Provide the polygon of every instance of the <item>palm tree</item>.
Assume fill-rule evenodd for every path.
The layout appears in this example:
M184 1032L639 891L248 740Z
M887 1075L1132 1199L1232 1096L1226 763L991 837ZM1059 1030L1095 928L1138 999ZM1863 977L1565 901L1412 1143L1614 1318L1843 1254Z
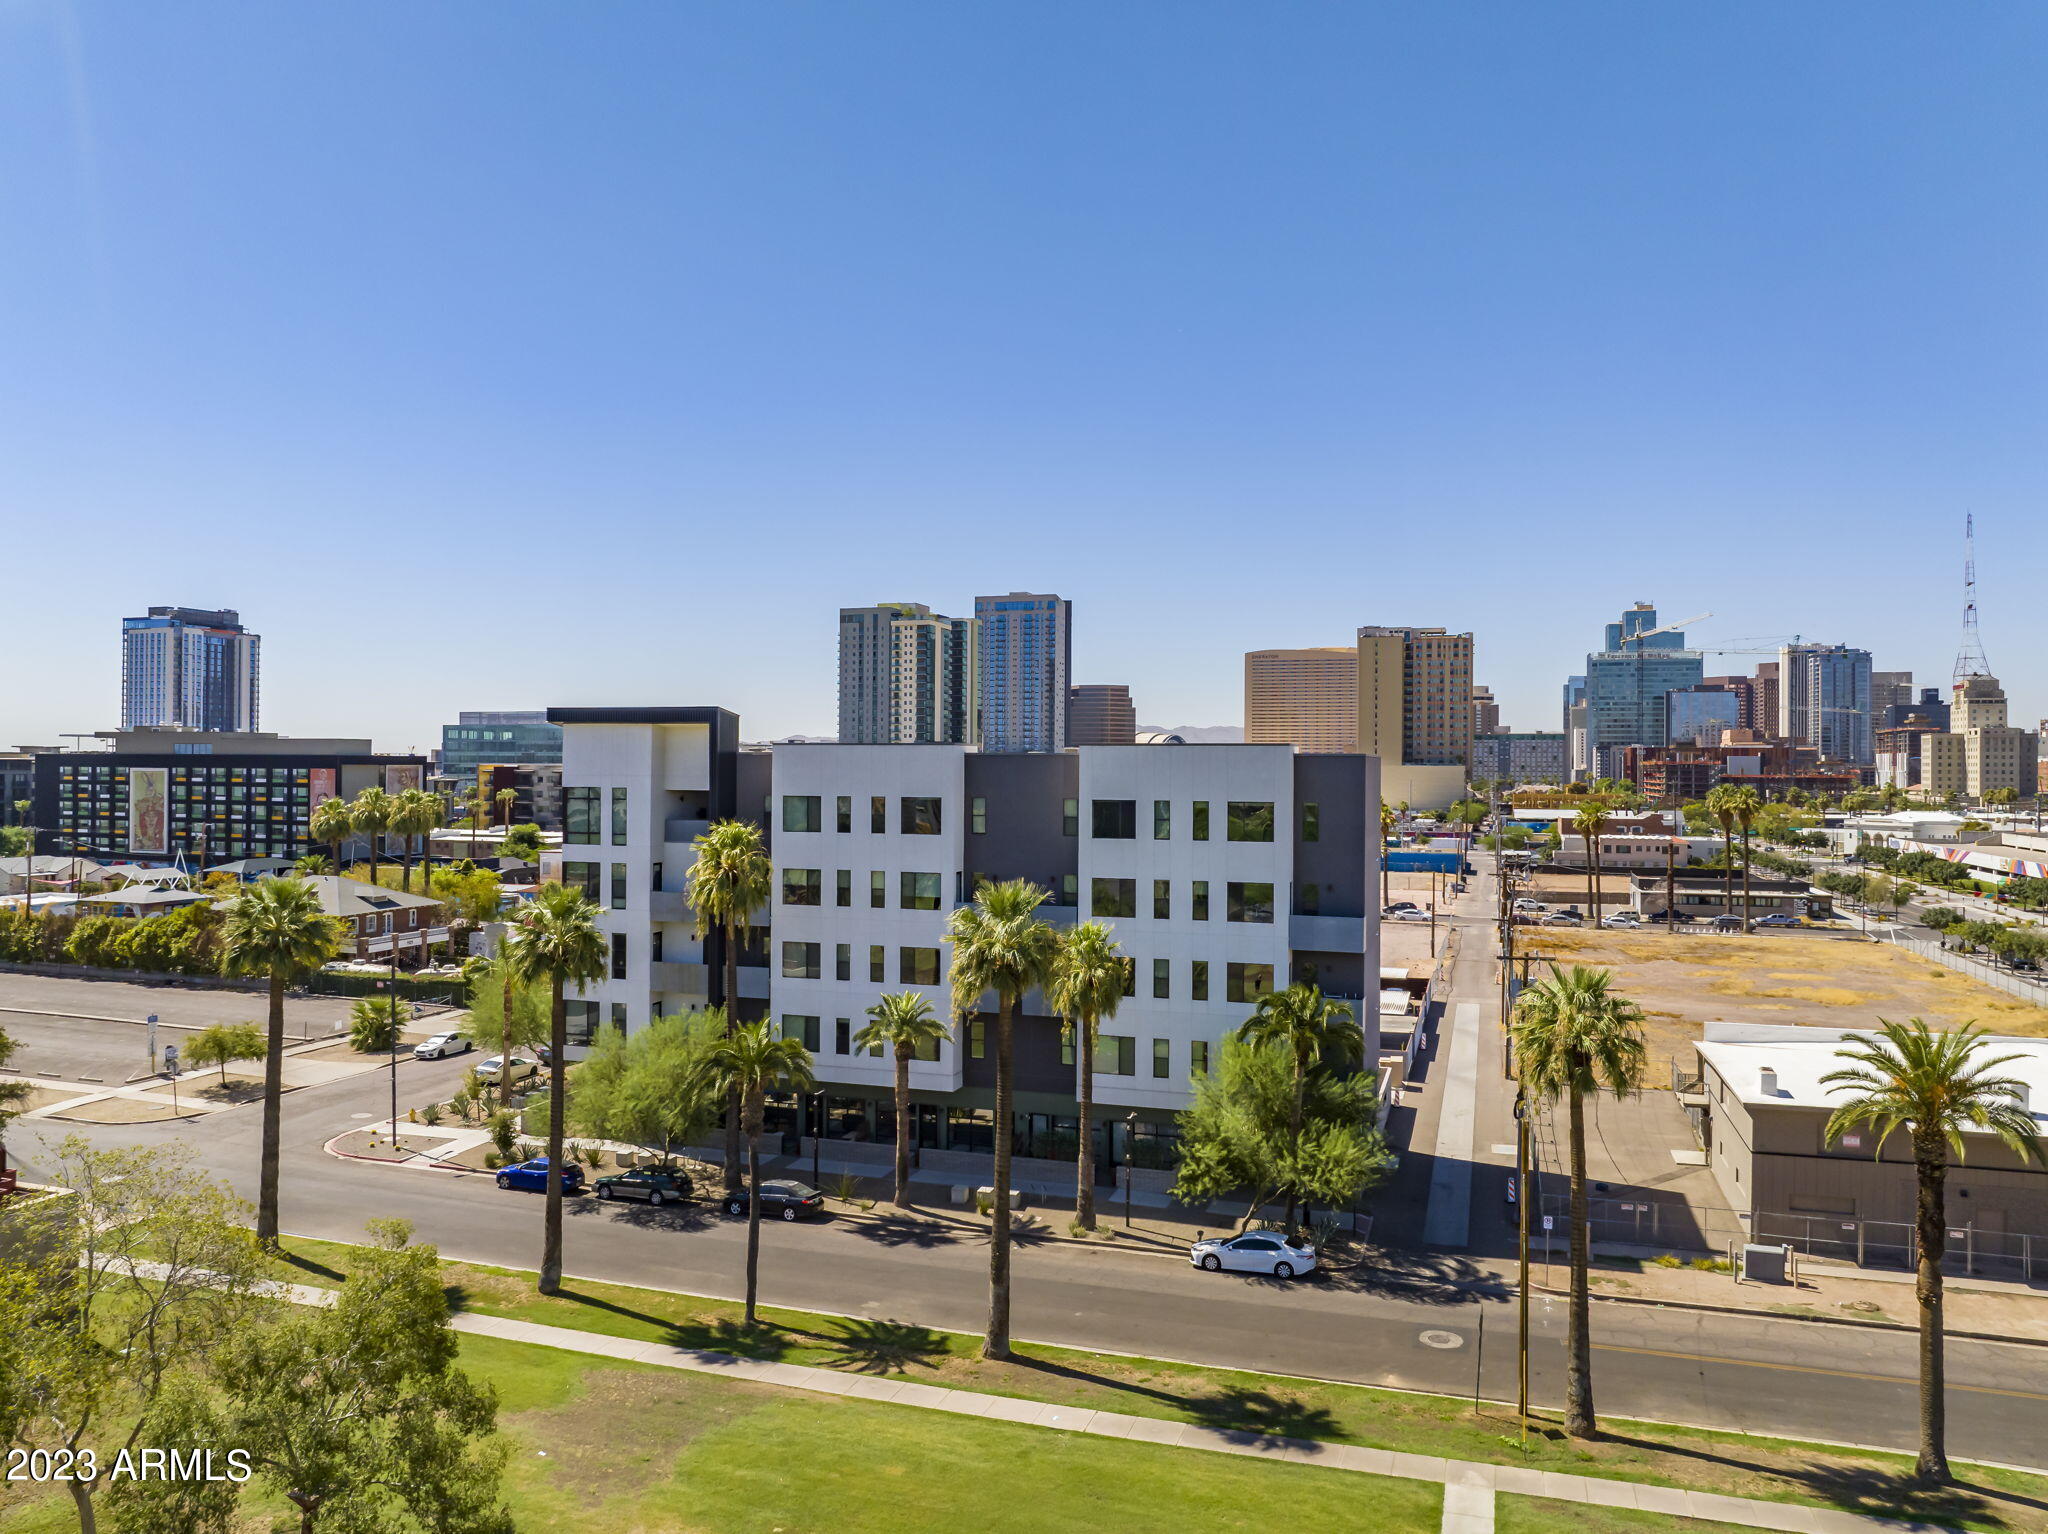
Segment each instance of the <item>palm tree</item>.
M815 1088L810 1055L800 1040L775 1037L767 1020L726 1028L726 1036L708 1050L703 1067L707 1084L715 1091L740 1098L747 1145L748 1179L748 1234L746 1254L745 1324L751 1328L756 1321L759 1227L761 1205L758 1139L762 1131L765 1093L786 1088L801 1095Z
M1049 980L1058 946L1056 930L1035 914L1049 893L1023 879L981 885L972 905L956 909L948 921L948 937L952 945L951 988L953 1010L963 1020L980 1009L985 992L997 993L993 1203L990 1249L990 1313L981 1356L997 1361L1010 1357L1010 1167L1013 1132L1013 1018L1023 994Z
M313 809L309 823L309 834L314 840L326 843L332 848L334 869L339 870L343 865L343 848L356 833L349 802L338 798L329 798Z
M1734 797L1736 790L1733 785L1719 784L1709 791L1703 802L1708 812L1712 814L1720 825L1724 842L1725 884L1724 895L1724 913L1732 915L1734 906L1733 882L1735 865L1733 842L1736 814Z
M393 811L393 800L383 789L372 786L360 790L349 804L350 822L355 833L368 838L370 846L370 884L378 883L379 860L385 833L390 829Z
M1606 804L1595 800L1578 809L1573 817L1573 831L1584 838L1587 850L1589 887L1589 919L1596 923L1600 920L1600 839L1608 825Z
M258 1238L274 1246L279 1232L278 1196L285 991L291 980L313 971L332 958L342 940L341 923L323 913L313 888L299 878L270 878L242 887L228 904L222 928L222 969L227 974L269 977L268 1050L265 1067L257 1227Z
M1288 1053L1293 1063L1294 1091L1290 1115L1290 1142L1298 1155L1302 1136L1306 1085L1309 1071L1321 1061L1347 1065L1363 1058L1364 1036L1349 1004L1331 1001L1314 985L1294 984L1259 998L1249 1019L1237 1029L1240 1040L1254 1047L1276 1043ZM1290 1229L1295 1225L1297 1194L1290 1186L1286 1218Z
M754 822L730 819L715 823L696 839L696 860L688 875L688 894L700 928L723 930L723 983L719 1000L728 1036L738 1024L737 968L741 938L753 914L767 906L772 896L773 865L762 842L761 828ZM728 1196L739 1187L740 1117L741 1103L736 1095L730 1095L726 1112L723 1183Z
M1880 1035L1857 1035L1836 1052L1852 1064L1821 1077L1821 1085L1850 1093L1830 1115L1824 1139L1833 1144L1843 1132L1866 1125L1876 1130L1878 1157L1893 1132L1904 1126L1910 1135L1917 1176L1917 1297L1920 1316L1920 1444L1915 1474L1931 1482L1951 1479L1945 1448L1943 1277L1941 1269L1946 1237L1945 1177L1951 1150L1962 1161L1966 1128L1990 1132L2022 1158L2045 1159L2034 1117L2023 1105L2027 1087L2017 1079L1995 1075L1998 1068L2025 1057L2016 1054L1979 1058L1988 1036L1973 1025L1938 1033L1916 1016L1903 1025L1880 1019Z
M1398 823L1398 816L1394 809L1383 800L1380 806L1381 842L1379 851L1382 876L1382 908L1391 902L1390 872L1386 854L1386 839L1393 835Z
M1730 813L1740 828L1742 839L1743 904L1742 904L1744 934L1751 932L1750 841L1754 819L1763 807L1763 800L1755 787L1746 784L1731 787L1726 800Z
M542 885L534 900L518 915L518 940L510 947L509 958L521 982L546 982L551 990L548 1141L548 1165L543 1254L538 1288L544 1295L559 1292L562 1266L562 1168L566 1086L565 1055L567 1044L565 989L571 983L581 987L602 978L608 961L607 943L598 925L599 911L575 887L556 883Z
M501 825L506 829L510 828L512 808L517 799L516 791L509 787L498 789L493 797L499 809Z
M333 871L332 861L324 854L310 853L297 858L293 864L294 871L301 876L324 875Z
M895 1143L894 1203L906 1206L911 1163L909 1066L920 1048L935 1046L952 1032L946 1022L932 1014L928 999L917 993L886 994L866 1012L871 1021L852 1041L860 1048L891 1049L894 1055Z
M1130 961L1115 942L1109 926L1089 921L1076 926L1061 939L1045 997L1056 1013L1067 1019L1075 1037L1078 1076L1077 1221L1085 1230L1095 1230L1094 1186L1093 1105L1094 1056L1097 1024L1114 1016L1126 991Z
M1569 1117L1571 1294L1568 1315L1567 1432L1588 1438L1597 1431L1591 1382L1589 1248L1584 1097L1603 1088L1626 1096L1640 1085L1646 1067L1642 1009L1613 990L1611 971L1575 965L1568 972L1552 964L1550 978L1530 986L1517 998L1511 1032L1520 1084L1529 1096L1566 1099Z
M389 818L390 832L399 837L402 863L401 890L410 892L410 877L413 858L412 837L421 840L423 877L421 893L426 893L429 882L427 871L430 867L427 840L439 826L441 805L437 797L419 789L406 789L392 800Z

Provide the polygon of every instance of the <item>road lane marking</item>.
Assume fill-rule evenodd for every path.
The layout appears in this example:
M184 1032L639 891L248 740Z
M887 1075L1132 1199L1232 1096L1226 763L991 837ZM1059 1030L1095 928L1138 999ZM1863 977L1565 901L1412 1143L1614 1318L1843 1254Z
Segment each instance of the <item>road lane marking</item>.
M1917 1378L1890 1376L1785 1363L1703 1355L1609 1344L1593 1343L1594 1350L1615 1352L1685 1361L1767 1369L1847 1379L1917 1386ZM2048 1394L1947 1382L1947 1389L2048 1402Z

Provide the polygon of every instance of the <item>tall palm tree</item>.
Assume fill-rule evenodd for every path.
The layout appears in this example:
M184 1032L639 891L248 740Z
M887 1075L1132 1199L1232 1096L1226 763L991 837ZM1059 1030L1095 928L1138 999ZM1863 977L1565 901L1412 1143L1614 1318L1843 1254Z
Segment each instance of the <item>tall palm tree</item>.
M399 837L402 863L401 890L409 892L413 857L413 838L420 840L423 875L421 893L426 893L429 882L425 872L430 866L428 840L439 827L441 805L438 797L419 789L406 789L393 798L389 817L389 831Z
M349 803L349 812L352 827L356 834L367 837L370 845L370 884L378 883L379 858L384 844L384 836L390 828L394 801L383 789L371 785L359 791Z
M719 1000L728 1036L737 1026L739 1008L737 970L741 939L754 913L768 906L772 896L774 871L757 823L730 818L713 824L695 840L696 859L688 875L689 896L700 930L723 930L723 977ZM739 1187L740 1118L741 1104L736 1093L728 1097L725 1131L723 1186L728 1196Z
M1593 801L1578 809L1573 818L1573 831L1584 838L1587 851L1589 888L1589 919L1595 923L1601 919L1600 898L1600 838L1608 826L1607 807L1603 801Z
M338 798L329 798L313 809L309 823L309 834L314 840L326 843L332 848L333 866L337 871L343 867L343 849L356 833L349 802Z
M1734 903L1733 885L1735 862L1733 843L1736 816L1735 785L1719 784L1708 792L1703 802L1708 812L1714 816L1721 828L1724 844L1724 913L1733 915Z
M1125 993L1130 963L1106 925L1093 921L1078 925L1061 938L1045 997L1055 1012L1067 1020L1074 1034L1078 1076L1077 1221L1085 1230L1095 1230L1093 1118L1093 1080L1097 1025L1114 1016Z
M515 789L508 787L497 790L493 797L498 807L501 826L506 829L510 828L512 808L517 798Z
M1238 1037L1252 1047L1276 1043L1288 1053L1293 1063L1294 1090L1290 1116L1290 1142L1298 1155L1303 1129L1305 1094L1309 1071L1323 1060L1335 1065L1352 1064L1363 1057L1364 1036L1349 1004L1328 1000L1316 985L1294 984L1259 998L1250 1017L1238 1028ZM1298 1195L1292 1186L1288 1190L1287 1222L1291 1229L1295 1223Z
M241 888L227 906L221 932L223 972L236 975L265 975L270 983L259 1180L257 1236L273 1245L279 1233L278 1195L285 991L291 980L315 970L334 956L342 940L341 923L323 913L313 888L298 878L269 878Z
M571 885L542 884L534 900L519 913L517 941L510 947L510 961L521 982L546 982L550 992L549 1113L547 1139L548 1166L543 1252L538 1289L546 1295L559 1292L562 1266L562 1174L566 1084L566 986L582 987L603 977L608 957L606 940L598 925L599 909Z
M706 1053L703 1066L707 1084L715 1091L740 1097L747 1148L748 1173L745 1324L751 1328L756 1322L759 1230L761 1203L758 1140L762 1130L765 1093L786 1088L801 1095L815 1088L810 1055L800 1040L775 1037L766 1019L728 1029L725 1036Z
M1566 1100L1569 1120L1571 1293L1568 1314L1567 1430L1575 1437L1591 1437L1596 1431L1590 1359L1590 1267L1584 1098L1602 1088L1624 1095L1638 1089L1645 1071L1644 1014L1638 1006L1613 990L1611 971L1575 965L1568 972L1552 964L1550 978L1528 987L1517 999L1511 1029L1519 1080L1528 1096Z
M1035 913L1049 892L1024 880L982 884L972 905L956 909L948 921L948 937L952 945L951 990L953 1011L963 1020L979 1010L986 991L997 993L993 1203L990 1248L990 1312L981 1356L997 1361L1010 1357L1010 1168L1013 1133L1013 1026L1015 1012L1025 993L1049 980L1058 946L1057 932Z
M1731 787L1726 800L1730 814L1740 828L1742 843L1742 866L1743 888L1742 904L1743 930L1745 934L1751 932L1751 873L1750 840L1754 820L1763 807L1763 799L1755 787L1745 784Z
M1820 1078L1823 1086L1850 1093L1832 1112L1824 1136L1832 1144L1845 1131L1868 1125L1876 1131L1878 1157L1893 1132L1903 1127L1910 1135L1917 1176L1917 1297L1920 1319L1920 1444L1915 1473L1925 1480L1944 1483L1951 1478L1945 1447L1943 1276L1941 1271L1946 1235L1945 1177L1951 1150L1958 1162L1965 1157L1964 1130L1989 1131L2021 1157L2047 1161L2032 1114L2020 1105L2027 1089L2021 1081L1993 1073L2023 1056L2014 1054L1980 1058L1988 1037L1974 1025L1938 1033L1916 1016L1904 1024L1880 1020L1880 1033L1847 1040L1836 1053L1849 1064Z
M895 1136L894 1201L899 1207L908 1203L907 1190L911 1165L909 1066L920 1048L934 1046L951 1035L949 1024L932 1013L928 999L918 993L885 994L866 1014L872 1020L852 1041L861 1048L891 1049L894 1059Z

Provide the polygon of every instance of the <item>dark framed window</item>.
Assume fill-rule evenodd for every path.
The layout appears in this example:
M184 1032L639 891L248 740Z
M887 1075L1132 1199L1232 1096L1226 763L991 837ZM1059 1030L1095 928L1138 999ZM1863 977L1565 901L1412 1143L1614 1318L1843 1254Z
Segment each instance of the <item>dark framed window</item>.
M602 875L602 865L594 862L564 862L563 867L563 883L580 891L586 899L596 903L600 897L600 882Z
M1154 840L1166 840L1171 838L1171 800L1155 800L1153 804L1152 821L1152 835Z
M835 904L840 907L851 907L851 870L842 869L835 872Z
M1133 917L1136 912L1136 881L1132 879L1092 878L1091 884L1090 916Z
M601 791L594 787L570 787L563 790L564 812L564 841L566 845L596 845L600 840L600 813Z
M1136 1075L1136 1037L1098 1034L1096 1040L1094 1069L1097 1074L1131 1076Z
M1153 883L1152 902L1153 906L1152 915L1154 919L1161 920L1171 919L1171 880L1155 879Z
M629 842L628 788L616 785L610 791L611 841L613 845L625 845Z
M938 835L941 831L941 798L925 796L905 796L899 800L899 832L905 835Z
M851 981L851 945L847 943L835 944L835 978L842 982Z
M1208 801L1197 800L1191 803L1191 838L1196 841L1205 841L1209 839L1210 807Z
M613 910L624 910L627 906L627 864L614 862L610 866L610 905Z
M1254 1003L1271 993L1273 988L1274 967L1270 964L1232 962L1227 964L1226 989L1226 1000L1233 1003Z
M1312 881L1297 885L1295 891L1295 914L1313 916L1319 914L1320 904L1320 886Z
M939 982L939 949L924 947L899 947L899 984L936 986Z
M1209 1042L1202 1040L1191 1041L1189 1048L1190 1058L1189 1066L1191 1075L1208 1075L1209 1065Z
M841 795L836 797L836 830L840 833L850 833L852 816L852 796Z
M782 802L781 830L791 833L815 833L822 830L820 796L784 795Z
M845 1057L851 1052L851 1032L850 1019L838 1017L835 1021L834 1040L834 1053Z
M781 946L781 974L783 978L820 978L820 965L821 943L785 940Z
M1269 924L1273 921L1273 884L1260 882L1229 882L1227 886L1227 920L1231 922Z
M970 1021L968 1026L970 1053L973 1059L982 1059L986 1057L986 1019L976 1017Z
M1152 1077L1162 1079L1170 1076L1171 1060L1171 1040L1163 1038L1155 1038L1152 1042Z
M925 1062L936 1062L940 1057L940 1047L938 1039L931 1039L918 1042L913 1051L913 1059Z
M650 959L654 962L662 962L664 955L664 933L658 926L650 933Z
M622 1033L627 1030L627 1007L625 1003L614 1002L609 1004L609 1021L612 1028Z
M870 796L870 828L872 834L887 834L887 796Z
M1191 883L1191 911L1192 919L1198 921L1210 920L1209 881L1199 880Z
M1196 960L1191 962L1190 995L1192 1000L1206 1002L1209 998L1209 961Z
M1319 842L1320 823L1319 804L1312 802L1305 802L1300 807L1300 839L1304 842Z
M1136 800L1098 800L1091 801L1091 832L1094 839L1136 839Z
M886 982L885 961L885 945L873 944L868 947L868 962L869 982L874 983L882 983Z
M1168 999L1170 995L1171 960L1163 958L1153 960L1152 993L1154 999Z
M620 980L626 979L627 969L627 935L623 933L612 933L610 937L610 965L611 979Z
M1074 907L1078 902L1078 874L1067 873L1061 876L1061 904Z
M986 834L987 827L986 822L987 801L985 797L977 796L970 800L970 830L972 834Z
M1270 802L1248 802L1230 801L1228 805L1227 840L1231 842L1272 842L1274 829L1274 805Z
M794 869L786 868L781 871L782 903L787 906L819 906L821 902L821 871L814 869Z
M1079 800L1074 798L1065 798L1062 803L1062 835L1069 837L1077 837L1079 820Z
M784 1014L782 1020L782 1038L798 1040L804 1048L814 1054L818 1051L820 1042L820 1017L809 1015Z
M876 909L886 908L886 872L881 870L873 870L870 877L870 907Z
M941 907L940 874L934 873L904 871L899 876L899 903L901 909L936 911Z
M1122 958L1123 978L1122 995L1133 998L1137 993L1137 962L1134 957L1126 956Z

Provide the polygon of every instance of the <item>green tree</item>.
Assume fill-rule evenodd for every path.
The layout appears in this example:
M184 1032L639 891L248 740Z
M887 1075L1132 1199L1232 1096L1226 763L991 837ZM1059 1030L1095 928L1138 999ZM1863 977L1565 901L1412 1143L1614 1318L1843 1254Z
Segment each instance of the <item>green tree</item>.
M229 1024L213 1024L203 1029L189 1041L184 1051L184 1060L193 1067L202 1069L209 1065L218 1065L222 1089L226 1087L226 1066L239 1061L264 1059L269 1049L259 1025L251 1022Z
M1108 925L1092 921L1075 926L1060 939L1046 995L1047 1003L1067 1022L1075 1037L1078 1079L1077 1222L1086 1230L1095 1230L1093 1084L1098 1024L1115 1016L1128 984L1131 961L1118 946Z
M381 787L369 786L360 790L349 803L350 824L355 834L366 838L369 844L369 883L378 883L379 860L385 848L385 837L391 827L394 805L392 798Z
M419 893L428 893L431 885L431 854L430 839L441 823L443 806L439 797L422 789L405 789L392 799L389 816L389 831L400 839L401 872L400 889L409 892L413 891L411 878L415 838L418 842L422 873Z
M667 1161L677 1144L690 1145L707 1133L717 1117L717 1100L703 1087L705 1064L713 1041L724 1033L723 1016L713 1009L704 1012L660 1015L630 1035L615 1029L604 1029L571 1078L567 1106L570 1127L578 1134L659 1149Z
M332 854L332 872L344 866L344 848L357 832L349 803L339 798L330 798L314 808L309 821L309 835L315 840L329 844Z
M562 1204L563 1130L565 1118L566 986L582 987L603 977L608 958L605 938L598 926L599 910L573 887L551 883L541 887L534 901L518 914L516 940L509 953L515 975L523 981L545 983L549 988L551 1063L549 1072L548 1161L543 1253L539 1279L540 1293L553 1294L560 1290L562 1259Z
M1517 1071L1524 1093L1531 1099L1565 1100L1569 1120L1571 1293L1568 1314L1567 1430L1575 1437L1590 1437L1597 1431L1591 1378L1589 1236L1584 1098L1603 1089L1625 1096L1639 1088L1646 1067L1642 1009L1613 990L1611 971L1575 965L1567 972L1553 963L1549 979L1533 984L1517 998L1511 1027Z
M1724 911L1732 915L1734 908L1734 873L1735 869L1734 834L1737 816L1735 795L1737 791L1734 785L1718 784L1708 794L1704 802L1705 809L1719 825L1724 843Z
M1601 849L1600 840L1608 825L1607 807L1603 801L1593 801L1578 809L1572 819L1572 831L1584 839L1588 863L1589 919L1597 923L1601 919L1600 858Z
M517 797L516 790L508 787L499 789L492 795L498 807L500 824L509 832L511 812Z
M703 1078L713 1093L739 1096L748 1167L748 1227L745 1280L745 1325L754 1326L757 1316L759 1226L761 1209L758 1139L762 1132L765 1093L772 1090L789 1090L800 1094L814 1089L810 1055L799 1039L776 1038L767 1019L735 1027L712 1044L704 1056Z
M293 871L302 876L313 876L329 874L334 871L334 863L326 854L314 853L307 853L293 861Z
M493 960L477 962L474 969L466 972L470 987L470 1027L473 1037L482 1040L495 1039L500 1056L508 1059L516 1050L529 1049L551 1041L551 1007L547 987L538 981L522 981L512 950L520 940L516 926L506 939L504 950ZM510 1107L513 1086L508 1073L501 1073L498 1088L500 1106Z
M1950 1480L1945 1444L1943 1275L1941 1269L1947 1234L1945 1179L1951 1152L1958 1162L1965 1157L1965 1130L1988 1131L2023 1159L2045 1160L2035 1120L2023 1106L2026 1084L1995 1072L2024 1057L2016 1053L1984 1058L1988 1037L1974 1025L1939 1033L1915 1016L1902 1025L1880 1019L1880 1033L1851 1037L1836 1053L1849 1064L1820 1078L1822 1085L1849 1094L1830 1116L1824 1139L1833 1145L1844 1132L1868 1125L1877 1132L1876 1157L1897 1129L1909 1131L1917 1178L1917 1298L1920 1315L1920 1444L1915 1473L1931 1482Z
M920 1051L929 1049L935 1059L937 1046L951 1034L947 1022L933 1015L928 999L918 993L885 994L865 1013L871 1020L852 1041L860 1048L891 1051L894 1063L895 1147L893 1200L899 1207L907 1204L911 1165L910 1122L910 1064Z
M1276 1044L1291 1058L1294 1077L1294 1106L1290 1114L1290 1135L1297 1158L1304 1128L1307 1078L1319 1066L1331 1068L1356 1064L1363 1055L1363 1033L1349 1005L1328 1000L1314 985L1296 984L1259 998L1248 1020L1237 1031L1240 1038L1252 1045ZM1298 1191L1290 1186L1287 1192L1287 1221L1291 1229L1296 1223Z
M122 962L120 943L131 924L126 920L105 916L90 916L78 920L67 939L65 950L72 962L89 967L115 967Z
M522 823L509 828L501 844L501 856L528 862L537 862L543 846L541 829L538 825Z
M1048 897L1046 891L1023 880L982 884L971 905L955 909L948 921L948 936L954 948L951 970L952 1008L963 1022L979 1012L984 994L997 993L995 1119L993 1141L993 1203L990 1246L990 1314L981 1356L999 1361L1010 1355L1010 1166L1014 1133L1013 1029L1015 1012L1025 992L1044 985L1051 976L1058 945L1057 932L1035 913Z
M230 975L266 975L269 994L257 1226L258 1237L273 1245L278 1235L278 1181L282 1095L281 1072L284 1044L284 1004L287 985L317 969L334 955L344 939L340 922L322 913L315 891L301 879L277 877L244 887L227 907L223 930L223 970Z
M407 1004L397 996L365 995L357 998L351 1009L350 1045L357 1053L389 1053L409 1011Z
M729 1031L736 1029L740 1021L737 970L741 941L754 913L767 907L772 896L773 866L763 842L760 827L753 822L731 819L715 823L695 840L696 858L688 876L688 894L700 928L722 933L723 961L720 1001ZM723 1186L729 1195L739 1186L740 1104L736 1096L728 1101L724 1141Z
M458 865L434 869L430 877L430 893L446 907L452 919L474 928L496 919L502 914L504 902L500 875L493 870Z
M7 1167L4 1139L7 1128L20 1113L31 1091L29 1083L0 1079L0 1171ZM0 1030L0 1076L4 1076L18 1045L4 1030Z

